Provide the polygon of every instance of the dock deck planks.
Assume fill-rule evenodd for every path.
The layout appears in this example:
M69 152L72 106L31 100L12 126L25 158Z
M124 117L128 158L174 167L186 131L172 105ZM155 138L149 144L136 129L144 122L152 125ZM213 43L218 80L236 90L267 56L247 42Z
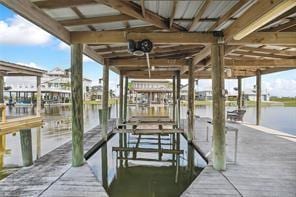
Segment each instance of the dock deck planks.
M249 127L239 124L229 124L239 129L238 136L238 160L236 165L230 164L227 165L227 170L222 172L218 172L212 169L211 162L205 169L194 181L188 189L181 195L185 197L206 196L275 196L296 197L296 143L292 141L282 138L278 135L269 134L256 129L256 126ZM207 143L205 134L206 132L205 124L197 120L196 127L199 131L195 133L196 138L194 142L201 148L202 152L206 153L210 150L211 142L211 137ZM233 155L234 137L230 132L226 139L227 145L226 149L229 162Z
M4 179L0 181L0 196L40 196L41 194L48 195L50 194L48 192L56 192L62 195L62 190L52 190L51 187L58 188L58 185L67 184L64 180L70 178L75 180L78 175L82 180L90 178L90 171L87 170L86 165L75 169L71 167L72 146L71 141L66 143L55 149L34 162L34 165L19 170L15 173L10 175ZM84 134L84 147L85 153L102 138L99 125ZM103 187L102 187L99 182L90 187L97 188L92 191L96 191L99 188L100 193L97 193L103 195L104 191ZM79 192L75 192L73 189L74 193L70 196L79 195ZM109 130L111 130L113 125L114 119L110 125ZM51 196L61 196L52 194ZM91 178L93 183L94 179ZM106 192L104 195L107 196Z

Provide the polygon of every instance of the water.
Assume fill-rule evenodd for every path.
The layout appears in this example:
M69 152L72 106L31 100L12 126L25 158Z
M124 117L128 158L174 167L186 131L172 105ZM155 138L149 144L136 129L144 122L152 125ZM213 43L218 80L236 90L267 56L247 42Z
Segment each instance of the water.
M146 135L139 137L139 135L123 134L116 134L87 161L95 175L102 183L109 196L114 197L159 197L170 197L179 196L191 183L206 165L206 163L202 158L195 150L180 134L175 134L157 137L159 135ZM173 151L174 152L162 154L160 150Z
M44 118L45 126L41 129L40 138L38 138L36 129L32 129L33 158L36 159L37 153L41 156L70 140L71 138L71 112L69 106L61 107L55 107L47 107L41 111ZM273 106L275 107L262 107L261 119L262 125L271 128L296 135L296 107ZM20 143L19 133L17 132L14 134L9 134L4 136L0 136L0 180L12 172L17 168L21 167L22 163ZM86 131L99 124L98 105L84 105L84 127ZM136 115L147 114L163 115L172 114L171 108L167 107L156 107L149 109L144 107L138 108L134 106L129 108L128 113ZM9 116L21 116L34 114L34 110L30 107L14 107L6 109ZM212 117L212 106L198 106L196 109L195 114L202 116ZM244 119L245 122L255 123L255 107L248 107ZM187 107L182 107L181 116L182 118L186 117ZM111 113L111 117L116 117L116 111L113 106ZM227 107L227 110L233 110L233 107ZM38 151L37 145L41 145Z

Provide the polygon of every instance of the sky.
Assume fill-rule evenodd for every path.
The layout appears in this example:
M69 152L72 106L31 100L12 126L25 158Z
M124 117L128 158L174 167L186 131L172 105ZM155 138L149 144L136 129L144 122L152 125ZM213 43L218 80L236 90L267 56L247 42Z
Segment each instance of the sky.
M0 60L8 61L46 70L50 70L56 67L66 68L70 68L70 50L69 46L40 28L23 18L4 6L0 4ZM293 70L275 73L262 76L262 91L267 91L272 96L285 96L296 97L296 69ZM94 85L98 84L98 80L102 77L102 66L98 63L85 56L83 57L83 73L84 77L92 80ZM109 84L111 89L118 91L117 86L119 78L117 74L111 71ZM199 80L197 90L211 90L211 80ZM255 77L243 79L243 89L250 89L254 87L255 83ZM231 92L237 85L237 80L225 80L225 88ZM182 79L182 84L186 84L187 80Z

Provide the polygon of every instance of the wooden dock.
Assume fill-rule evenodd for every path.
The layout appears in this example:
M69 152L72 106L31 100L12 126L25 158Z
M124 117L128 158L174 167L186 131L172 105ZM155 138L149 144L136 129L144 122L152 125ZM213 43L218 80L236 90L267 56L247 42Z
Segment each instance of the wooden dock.
M102 186L91 172L87 164L78 168L71 167L72 145L70 141L59 147L35 161L34 165L22 169L0 181L0 196L74 196L95 196L99 197L107 195ZM97 126L84 134L84 149L86 153L92 147L102 138L100 126ZM109 131L112 129L110 121ZM79 181L77 181L77 177L79 177ZM78 188L77 184L81 184Z
M213 196L275 196L296 197L296 144L290 134L291 141L277 134L274 134L261 131L263 127L252 126L250 127L238 124L232 124L230 125L239 129L238 140L238 160L236 165L228 164L226 171L218 172L213 169L211 162L183 194L184 197ZM200 147L205 154L209 152L211 145L211 140L206 140L206 124L196 120L196 127L199 131L195 133L196 138L193 142ZM226 137L227 145L226 147L228 162L232 161L233 150L234 146L234 135L230 133ZM265 130L271 130L266 127ZM211 139L211 131L210 138Z

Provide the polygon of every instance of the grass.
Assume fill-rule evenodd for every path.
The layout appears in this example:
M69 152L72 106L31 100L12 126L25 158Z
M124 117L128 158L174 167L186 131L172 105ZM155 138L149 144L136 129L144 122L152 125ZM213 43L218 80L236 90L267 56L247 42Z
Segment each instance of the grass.
M287 97L279 98L275 97L271 97L271 101L278 102L280 102L284 104L284 106L291 107L296 107L296 98Z

